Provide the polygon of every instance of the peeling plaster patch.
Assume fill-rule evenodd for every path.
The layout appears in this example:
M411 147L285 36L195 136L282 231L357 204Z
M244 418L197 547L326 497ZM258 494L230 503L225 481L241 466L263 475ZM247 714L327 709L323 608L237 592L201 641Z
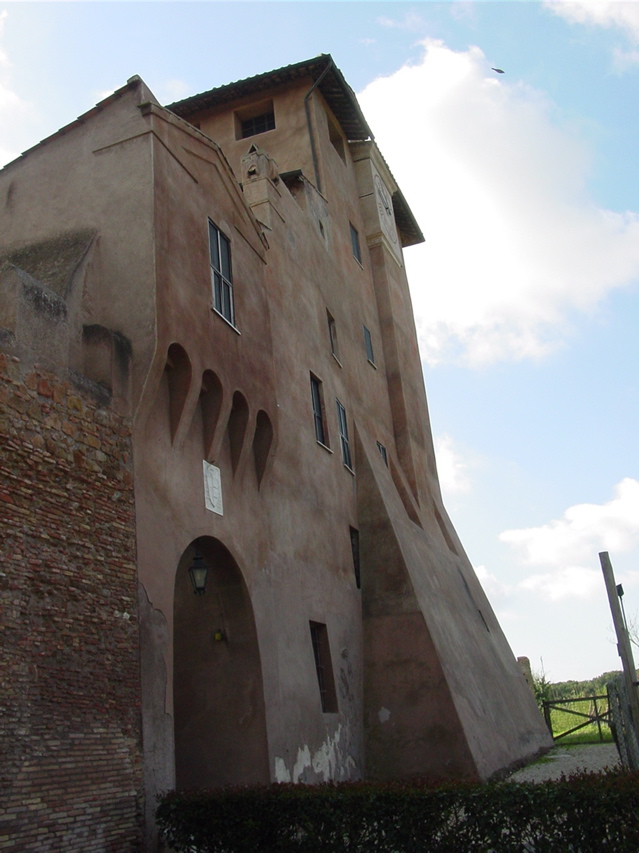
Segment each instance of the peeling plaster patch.
M283 758L275 757L275 777L278 782L308 782L351 779L359 776L356 762L350 752L342 753L347 749L350 739L347 726L344 731L341 722L333 737L329 737L312 756L308 745L299 748L293 769L290 773Z
M296 762L295 763L292 776L294 782L299 782L302 778L306 769L311 765L311 756L309 747L306 744L304 747L299 749Z
M279 757L275 757L275 771L274 773L276 782L281 783L291 782L291 775L287 768L285 763L283 759Z
M391 711L383 707L378 711L378 716L381 723L387 722L391 715Z
M317 774L322 776L326 779L333 778L333 772L336 762L335 741L329 740L322 744L318 751L314 754L312 762L313 769ZM337 734L339 736L339 727Z

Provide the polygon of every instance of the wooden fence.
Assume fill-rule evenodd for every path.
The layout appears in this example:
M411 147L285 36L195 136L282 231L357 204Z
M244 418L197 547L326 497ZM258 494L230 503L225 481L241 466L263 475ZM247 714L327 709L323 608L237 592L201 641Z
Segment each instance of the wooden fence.
M543 700L543 714L549 730L555 741L557 741L596 723L600 742L604 740L602 725L610 726L611 718L607 695L574 698L558 700ZM583 720L573 727L555 734L553 730L552 709L559 711L563 714L568 714ZM578 710L573 707L577 703L588 703L587 710Z

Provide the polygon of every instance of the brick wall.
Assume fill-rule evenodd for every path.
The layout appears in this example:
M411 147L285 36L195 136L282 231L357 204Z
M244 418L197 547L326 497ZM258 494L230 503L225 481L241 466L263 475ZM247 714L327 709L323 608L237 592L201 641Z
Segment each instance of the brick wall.
M134 517L129 422L93 397L88 383L81 391L78 385L0 353L0 766L0 851L111 851L123 853L140 849L141 777L140 704Z

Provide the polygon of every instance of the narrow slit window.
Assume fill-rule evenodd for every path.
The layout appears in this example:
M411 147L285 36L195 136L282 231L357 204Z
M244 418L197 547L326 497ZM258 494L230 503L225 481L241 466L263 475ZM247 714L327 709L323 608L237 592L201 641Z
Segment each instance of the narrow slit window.
M375 362L372 342L372 338L370 330L365 326L363 326L364 340L365 344L365 348L368 361L374 366Z
M226 319L231 325L235 325L234 320L234 306L231 261L231 255L230 242L215 224L209 220L209 238L210 262L213 292L213 301L214 309Z
M377 446L381 456L383 460L387 467L388 467L388 461L387 452L386 448L381 442L377 441Z
M316 671L320 695L322 711L326 713L336 713L338 708L335 686L326 624L310 621L310 628Z
M339 350L337 334L337 329L335 321L332 315L327 310L327 318L331 351L333 356L339 361Z
M352 463L347 423L346 412L342 403L336 399L338 422L338 426L340 438L342 458L344 464L348 469L352 471Z
M312 405L316 440L321 444L328 448L328 434L324 410L322 387L321 381L315 376L311 374L310 378Z
M360 265L362 264L362 259L360 246L359 235L357 229L350 223L350 230L352 250L353 255Z
M349 527L354 571L357 589L361 589L360 560L359 531L353 527Z

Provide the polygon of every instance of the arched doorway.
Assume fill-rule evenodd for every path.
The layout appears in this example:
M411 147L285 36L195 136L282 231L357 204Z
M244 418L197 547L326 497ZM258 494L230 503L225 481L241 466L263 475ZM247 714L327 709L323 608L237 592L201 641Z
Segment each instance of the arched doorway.
M202 536L188 547L180 559L175 580L174 611L174 713L176 776L176 787L181 789L270 781L261 664L251 600L240 570L230 553L218 539ZM206 593L195 595L188 571L198 550L208 567Z

